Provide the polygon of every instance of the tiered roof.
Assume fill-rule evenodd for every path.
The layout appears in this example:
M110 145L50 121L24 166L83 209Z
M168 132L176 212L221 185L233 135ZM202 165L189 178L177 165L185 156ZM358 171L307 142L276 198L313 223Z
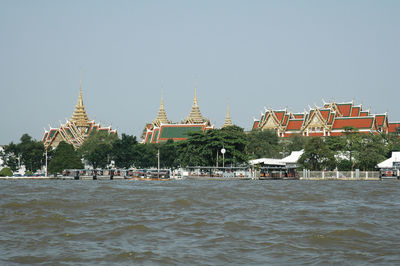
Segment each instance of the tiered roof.
M87 127L89 123L89 119L84 106L82 96L82 83L80 80L80 91L77 106L76 104L75 110L71 118L71 121L75 123L77 126L82 127Z
M207 119L203 118L203 117L200 111L197 100L196 89L195 90L194 101L190 112L188 117L185 119L183 123L186 124L201 124L207 121Z
M75 149L79 148L87 138L92 131L105 131L111 134L117 134L117 131L111 129L111 126L107 127L103 127L99 124L89 120L83 102L81 81L80 83L80 90L78 99L78 103L75 108L74 112L70 120L67 120L65 124L60 124L60 128L51 128L45 131L42 141L46 148L51 147L56 148L60 142L63 141L73 145Z
M340 135L348 127L353 127L362 132L378 133L382 132L387 133L390 125L388 121L387 114L370 115L369 111L363 111L361 105L356 105L352 102L342 103L325 103L321 108L316 106L303 114L297 114L289 113L285 110L268 110L261 115L261 119L253 122L253 129L259 128L264 129L275 129L279 136L285 137L294 134L300 134L308 136L319 136Z
M222 128L226 127L231 126L233 125L231 119L229 110L229 106L227 106L227 112L224 123L222 127Z
M156 119L151 123L155 126L160 126L162 124L168 124L169 122L167 118L166 112L164 108L164 104L163 99L162 97L161 100L160 108L159 110Z
M155 143L164 142L170 139L177 141L184 140L188 138L190 132L203 132L210 129L215 128L210 123L210 121L202 116L197 99L196 90L195 88L195 93L194 100L191 111L189 115L183 122L179 123L172 123L167 119L164 108L163 100L161 101L161 105L156 119L150 124L146 124L142 137L142 143Z

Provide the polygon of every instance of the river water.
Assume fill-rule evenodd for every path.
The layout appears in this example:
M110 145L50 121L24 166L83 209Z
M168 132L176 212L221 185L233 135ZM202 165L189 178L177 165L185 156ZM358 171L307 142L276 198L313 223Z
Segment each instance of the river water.
M297 264L400 265L400 202L399 195L400 183L396 181L264 181L249 180L227 181L206 180L152 181L67 181L1 180L0 185L0 264L10 265L23 264L62 265L159 264L231 265L246 264L293 265Z

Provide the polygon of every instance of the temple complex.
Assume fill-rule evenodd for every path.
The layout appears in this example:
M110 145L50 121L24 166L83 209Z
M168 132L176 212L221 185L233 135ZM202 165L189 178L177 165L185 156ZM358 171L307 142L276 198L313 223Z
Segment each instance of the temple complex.
M61 141L64 141L68 143L73 145L75 149L79 148L79 147L87 138L91 132L96 131L105 131L113 134L117 134L117 131L111 129L111 126L107 127L103 127L99 124L94 121L90 121L86 112L85 107L83 103L82 92L82 82L80 82L80 88L78 102L76 106L73 114L70 120L67 120L65 124L61 124L59 128L51 128L45 131L42 141L44 144L46 149L50 148L56 148Z
M209 119L203 117L200 111L197 99L196 88L195 90L194 101L190 113L186 119L179 123L174 123L168 120L164 107L163 97L161 100L161 104L156 119L152 123L148 123L145 128L143 132L142 139L142 143L156 143L165 142L171 139L175 141L185 140L189 137L188 132L202 132L215 128L211 124Z
M288 112L286 109L280 110L266 109L259 120L254 120L252 129L259 129L263 130L270 129L274 129L279 137L289 137L293 135L312 136L337 136L341 135L350 128L355 128L358 132L375 134L386 133L393 133L398 130L400 123L389 123L387 113L381 114L371 114L369 110L363 110L361 105L356 105L352 102L342 103L336 103L333 101L330 103L324 103L322 107L309 108L309 112L297 113Z

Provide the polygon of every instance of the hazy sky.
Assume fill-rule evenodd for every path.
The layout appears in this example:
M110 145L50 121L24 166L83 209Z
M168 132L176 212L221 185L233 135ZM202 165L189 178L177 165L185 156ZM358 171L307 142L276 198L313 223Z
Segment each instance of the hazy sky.
M24 132L37 139L41 138L45 128L59 126L59 122L71 117L78 99L80 70L82 70L83 96L89 118L116 128L119 132L139 136L145 125L157 116L163 86L165 107L169 120L180 121L189 114L193 101L195 84L201 113L219 128L224 123L228 101L233 123L248 130L264 108L287 108L298 113L315 104L321 106L322 100L353 101L374 113L388 112L390 121L400 121L400 1L266 1L96 1L0 1L0 127L0 145L19 140Z

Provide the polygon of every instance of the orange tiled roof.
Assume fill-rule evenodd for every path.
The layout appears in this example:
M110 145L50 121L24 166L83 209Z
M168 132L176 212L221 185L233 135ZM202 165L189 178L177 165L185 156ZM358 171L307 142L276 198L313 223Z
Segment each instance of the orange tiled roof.
M350 116L352 105L352 103L347 103L343 104L336 104L336 105L338 108L341 114L345 117L346 117Z
M253 129L254 129L258 128L260 121L254 121L253 125Z
M386 115L375 115L376 124L379 126L383 126L385 121Z
M396 133L397 132L397 128L400 128L400 122L396 122L392 123L389 123L388 130L388 132L392 133Z
M295 119L303 119L304 118L304 114L293 114Z
M326 110L320 110L320 112L322 116L325 120L328 120L330 114L330 110L324 109Z
M303 124L303 120L297 119L292 119L288 121L288 126L287 124L286 130L300 130Z
M276 117L277 118L279 123L281 123L283 119L285 112L286 111L276 111L274 112Z
M371 129L373 125L374 119L373 117L359 117L357 118L336 118L333 124L332 130L333 129L342 129L345 127L353 127L359 129Z
M360 115L361 108L360 106L356 106L352 108L351 113L351 117L359 117Z

